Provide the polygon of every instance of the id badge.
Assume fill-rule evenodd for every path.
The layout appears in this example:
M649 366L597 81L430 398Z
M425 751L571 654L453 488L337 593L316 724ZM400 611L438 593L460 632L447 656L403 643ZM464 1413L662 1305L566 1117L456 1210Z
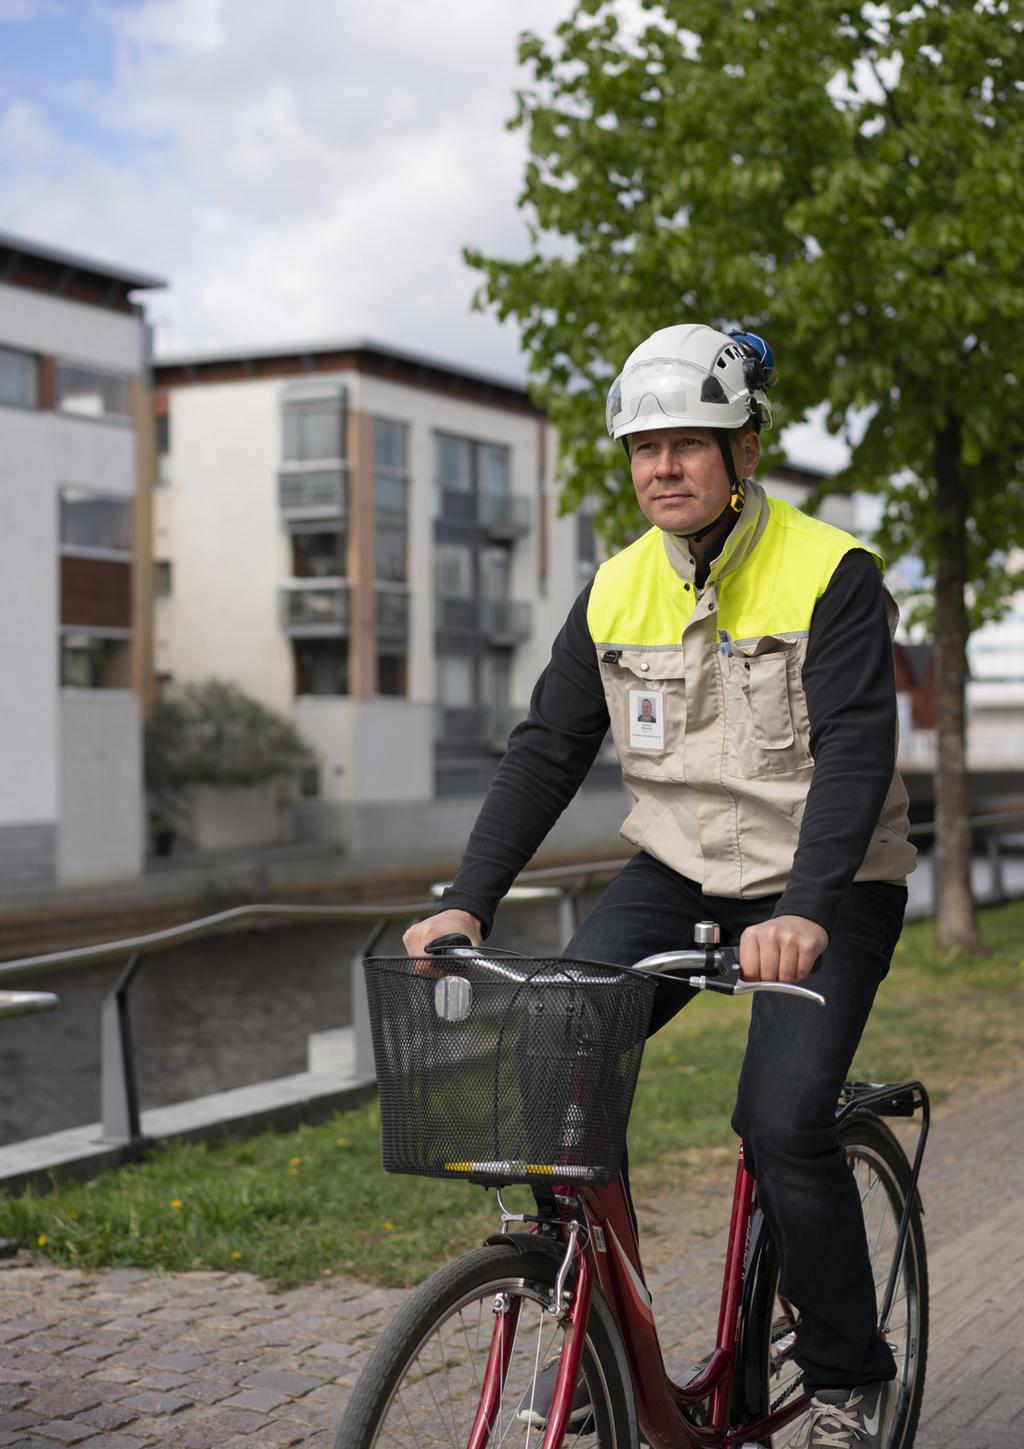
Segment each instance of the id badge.
M629 731L629 743L633 749L664 750L664 727L665 695L660 692L651 692L631 689L628 693Z

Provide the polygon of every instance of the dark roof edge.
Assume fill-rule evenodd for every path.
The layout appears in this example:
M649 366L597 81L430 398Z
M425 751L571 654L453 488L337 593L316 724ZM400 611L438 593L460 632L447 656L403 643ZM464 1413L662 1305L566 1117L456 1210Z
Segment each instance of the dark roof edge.
M450 376L513 392L529 400L529 395L525 379L513 379L481 369L467 367L455 362L364 337L321 340L313 343L294 343L157 355L151 360L154 374L165 368L183 368L289 358L301 359L305 357L341 353L361 353L446 374Z
M59 248L0 230L0 247L43 261L116 282L130 289L159 289L169 285L166 280L153 275L129 270L118 265Z

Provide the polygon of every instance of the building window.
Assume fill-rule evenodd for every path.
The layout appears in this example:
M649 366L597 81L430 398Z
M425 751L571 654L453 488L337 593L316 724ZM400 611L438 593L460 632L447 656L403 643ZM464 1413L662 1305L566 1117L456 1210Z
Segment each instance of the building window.
M168 413L156 416L155 423L155 444L157 459L157 482L163 485L170 483L170 418Z
M38 360L33 354L0 346L0 404L31 409L38 408Z
M436 456L436 476L438 485L443 492L471 492L473 487L473 444L472 440L439 432L435 434Z
M375 527L375 578L380 581L403 583L407 581L407 529L378 521Z
M63 687L90 689L107 688L128 690L131 686L131 639L123 637L111 637L69 632L60 636L60 682Z
M333 639L308 639L294 642L295 695L334 696L346 696L349 691L348 640Z
M168 560L158 560L155 564L155 595L159 598L167 598L171 596L172 590L172 563Z
M59 539L62 548L72 550L80 549L122 555L132 554L132 514L130 501L97 495L78 488L66 487L61 490L59 506Z
M79 416L98 418L120 418L127 419L131 417L131 393L130 376L58 360L56 367L56 406L61 411Z
M377 693L382 696L397 697L404 697L406 693L406 655L379 654L377 658Z
M374 467L393 470L404 473L407 469L406 451L407 443L407 427L405 423L388 419L374 418Z
M510 448L500 445L481 443L478 447L478 462L480 491L491 496L506 496L510 488Z
M469 656L449 654L440 654L437 658L437 693L440 704L446 708L461 708L473 706L475 700L475 688L473 662Z
M345 459L345 402L339 395L326 398L304 399L285 399L283 413L283 459L290 462L325 461L337 461Z
M480 556L481 588L481 597L490 600L507 600L509 596L510 574L510 554L508 549L496 546L482 550Z
M347 535L340 530L326 531L308 531L296 532L291 535L292 557L292 577L297 578L346 578Z
M438 598L459 599L469 599L473 597L472 552L468 545L450 542L438 542L435 548L435 593Z

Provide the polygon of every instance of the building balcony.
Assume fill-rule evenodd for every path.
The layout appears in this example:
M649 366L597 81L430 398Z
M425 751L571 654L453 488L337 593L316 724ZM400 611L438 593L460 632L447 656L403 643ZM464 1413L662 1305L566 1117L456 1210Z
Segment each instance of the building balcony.
M292 637L336 637L348 634L350 618L349 595L348 586L336 579L311 580L292 581L281 588L281 618L287 633Z
M342 519L348 515L348 470L344 465L330 466L319 466L282 469L278 474L278 490L279 508L288 523L308 520L328 518Z
M481 493L478 502L478 521L493 539L512 540L528 533L530 528L531 500L525 496L510 494L491 494Z
M475 631L479 629L480 610L478 601L473 598L437 597L435 601L435 627L440 630Z
M376 627L378 636L393 639L406 639L408 635L409 619L409 598L407 590L378 588L375 592Z
M529 638L531 631L532 612L530 603L516 601L483 599L480 605L480 628L491 643L500 646L511 647Z

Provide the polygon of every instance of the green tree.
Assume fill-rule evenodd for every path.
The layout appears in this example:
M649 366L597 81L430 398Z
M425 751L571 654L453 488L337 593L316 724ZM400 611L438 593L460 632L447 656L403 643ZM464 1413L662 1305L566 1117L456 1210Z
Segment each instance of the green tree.
M1023 580L1018 550L1024 541L1022 379L1024 375L1024 256L1017 217L1024 181L1024 28L1020 0L922 0L906 9L833 0L646 0L628 10L614 0L581 0L548 45L526 33L519 50L528 75L511 125L526 129L529 151L521 199L532 245L525 260L491 259L470 248L466 256L483 274L480 301L519 323L538 397L559 429L565 509L595 496L604 533L619 538L636 522L620 456L602 438L603 394L622 361L643 335L678 318L752 327L773 342L780 377L776 421L783 427L825 404L828 427L851 445L851 459L832 486L877 492L885 502L880 541L889 559L918 554L931 581L938 682L937 859L940 939L945 946L980 947L970 884L965 734L966 643L971 627L997 615Z

